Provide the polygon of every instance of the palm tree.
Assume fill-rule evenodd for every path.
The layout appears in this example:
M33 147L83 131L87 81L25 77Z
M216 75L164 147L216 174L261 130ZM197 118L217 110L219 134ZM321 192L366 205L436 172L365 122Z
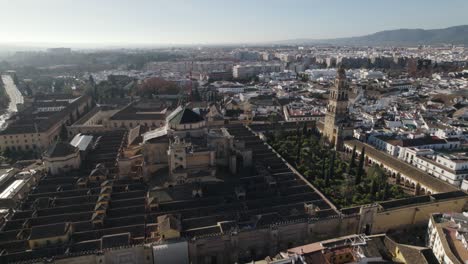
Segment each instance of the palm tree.
M330 178L334 177L335 161L336 152L333 152L332 155L329 166L329 172L326 178L325 177L325 182L328 187L330 179Z

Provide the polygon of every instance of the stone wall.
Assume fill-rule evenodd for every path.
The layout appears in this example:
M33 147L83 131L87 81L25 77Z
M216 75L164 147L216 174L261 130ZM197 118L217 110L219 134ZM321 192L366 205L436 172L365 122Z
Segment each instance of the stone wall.
M415 225L426 225L431 213L440 212L461 212L468 209L466 196L446 200L421 204L417 204L385 210L378 205L367 205L357 214L347 216L343 215L329 218L278 224L271 227L238 231L238 233L221 235L214 235L195 239L189 242L189 253L192 263L211 263L211 260L216 259L217 263L232 263L239 260L246 261L250 259L261 259L268 255L272 256L283 250L293 247L341 236L363 233L367 231L371 234L384 233L391 229L400 229Z
M429 217L432 213L447 212L461 212L467 209L467 198L463 197L458 199L453 200L441 201L433 203L416 205L389 210L377 213L372 230L373 234L383 233L391 229L404 228L413 225L427 225Z

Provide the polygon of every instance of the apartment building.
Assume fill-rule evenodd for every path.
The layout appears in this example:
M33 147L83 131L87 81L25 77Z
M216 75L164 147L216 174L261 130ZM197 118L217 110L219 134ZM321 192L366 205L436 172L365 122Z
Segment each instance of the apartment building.
M408 163L424 171L433 176L458 187L461 186L464 179L468 179L468 157L465 153L453 154L443 154L437 153L430 149L408 148L403 159Z
M419 149L456 149L460 147L460 141L456 140L449 139L445 139L434 136L430 136L415 138L401 138L396 136L378 135L373 135L369 137L368 143L372 145L376 148L401 159L404 159L407 149L414 147L416 147Z
M233 77L236 79L247 79L252 78L256 76L261 73L280 72L283 68L281 64L251 64L247 65L237 65L233 67Z

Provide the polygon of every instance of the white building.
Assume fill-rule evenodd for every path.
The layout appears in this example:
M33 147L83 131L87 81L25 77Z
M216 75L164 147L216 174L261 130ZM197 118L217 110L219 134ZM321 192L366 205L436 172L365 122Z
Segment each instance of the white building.
M390 89L407 90L411 90L415 88L410 80L393 80L389 82L389 87Z
M18 203L23 199L24 199L31 189L35 186L42 175L43 175L41 171L33 169L26 169L22 171L18 171L17 169L10 168L2 174L0 174L0 216L7 212L9 208L16 208Z
M394 136L375 135L371 135L369 138L368 143L372 145L376 148L401 159L405 159L406 155L407 148L430 149L457 149L460 145L460 141L455 141L443 139L434 136L430 137L408 138L398 138Z
M466 179L462 181L461 189L464 191L468 191L468 179Z
M281 72L273 72L269 73L261 74L258 75L259 79L259 81L263 82L274 81L281 81L294 80L297 78L297 74L293 71L287 70L285 70Z
M233 77L236 79L247 79L252 78L262 73L279 72L280 72L283 68L281 64L252 64L248 65L237 65L233 67Z
M319 79L326 80L334 80L336 77L337 72L336 69L315 69L311 70L307 70L306 69L305 74L308 75L309 79L313 81L318 81Z
M408 163L424 171L433 176L461 188L463 180L468 179L468 157L463 155L451 155L437 154L432 150L428 149L408 148L404 157L404 160Z
M433 214L430 218L428 226L427 246L431 248L439 263L450 264L466 264L468 259L468 245L467 241L468 235L468 213L459 214L461 213L442 214Z
M369 70L371 71L364 70L360 70L358 75L357 77L361 79L384 79L385 75L380 71L375 71Z
M245 86L239 83L230 82L224 81L218 81L211 84L216 88L216 90L220 93L243 93L245 89Z

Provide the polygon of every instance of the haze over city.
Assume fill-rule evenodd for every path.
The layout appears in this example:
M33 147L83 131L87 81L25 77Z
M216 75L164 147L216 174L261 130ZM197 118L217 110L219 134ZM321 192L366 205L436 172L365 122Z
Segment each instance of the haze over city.
M468 264L468 0L236 0L0 0L0 263L71 264L354 264L377 263L402 264Z
M467 10L468 2L463 0L440 1L434 0L416 0L412 1L394 0L375 1L371 0L348 1L340 0L327 1L307 0L282 1L278 0L252 0L229 1L207 0L192 1L174 0L139 0L135 1L115 0L105 0L101 1L87 0L76 1L68 0L47 0L43 1L27 0L0 0L4 11L0 19L0 44L34 44L42 46L53 44L66 44L78 46L83 44L124 46L131 44L153 45L164 44L216 44L239 43L260 43L302 38L321 39L356 36L374 33L378 31L403 28L416 28L431 29L468 24Z

